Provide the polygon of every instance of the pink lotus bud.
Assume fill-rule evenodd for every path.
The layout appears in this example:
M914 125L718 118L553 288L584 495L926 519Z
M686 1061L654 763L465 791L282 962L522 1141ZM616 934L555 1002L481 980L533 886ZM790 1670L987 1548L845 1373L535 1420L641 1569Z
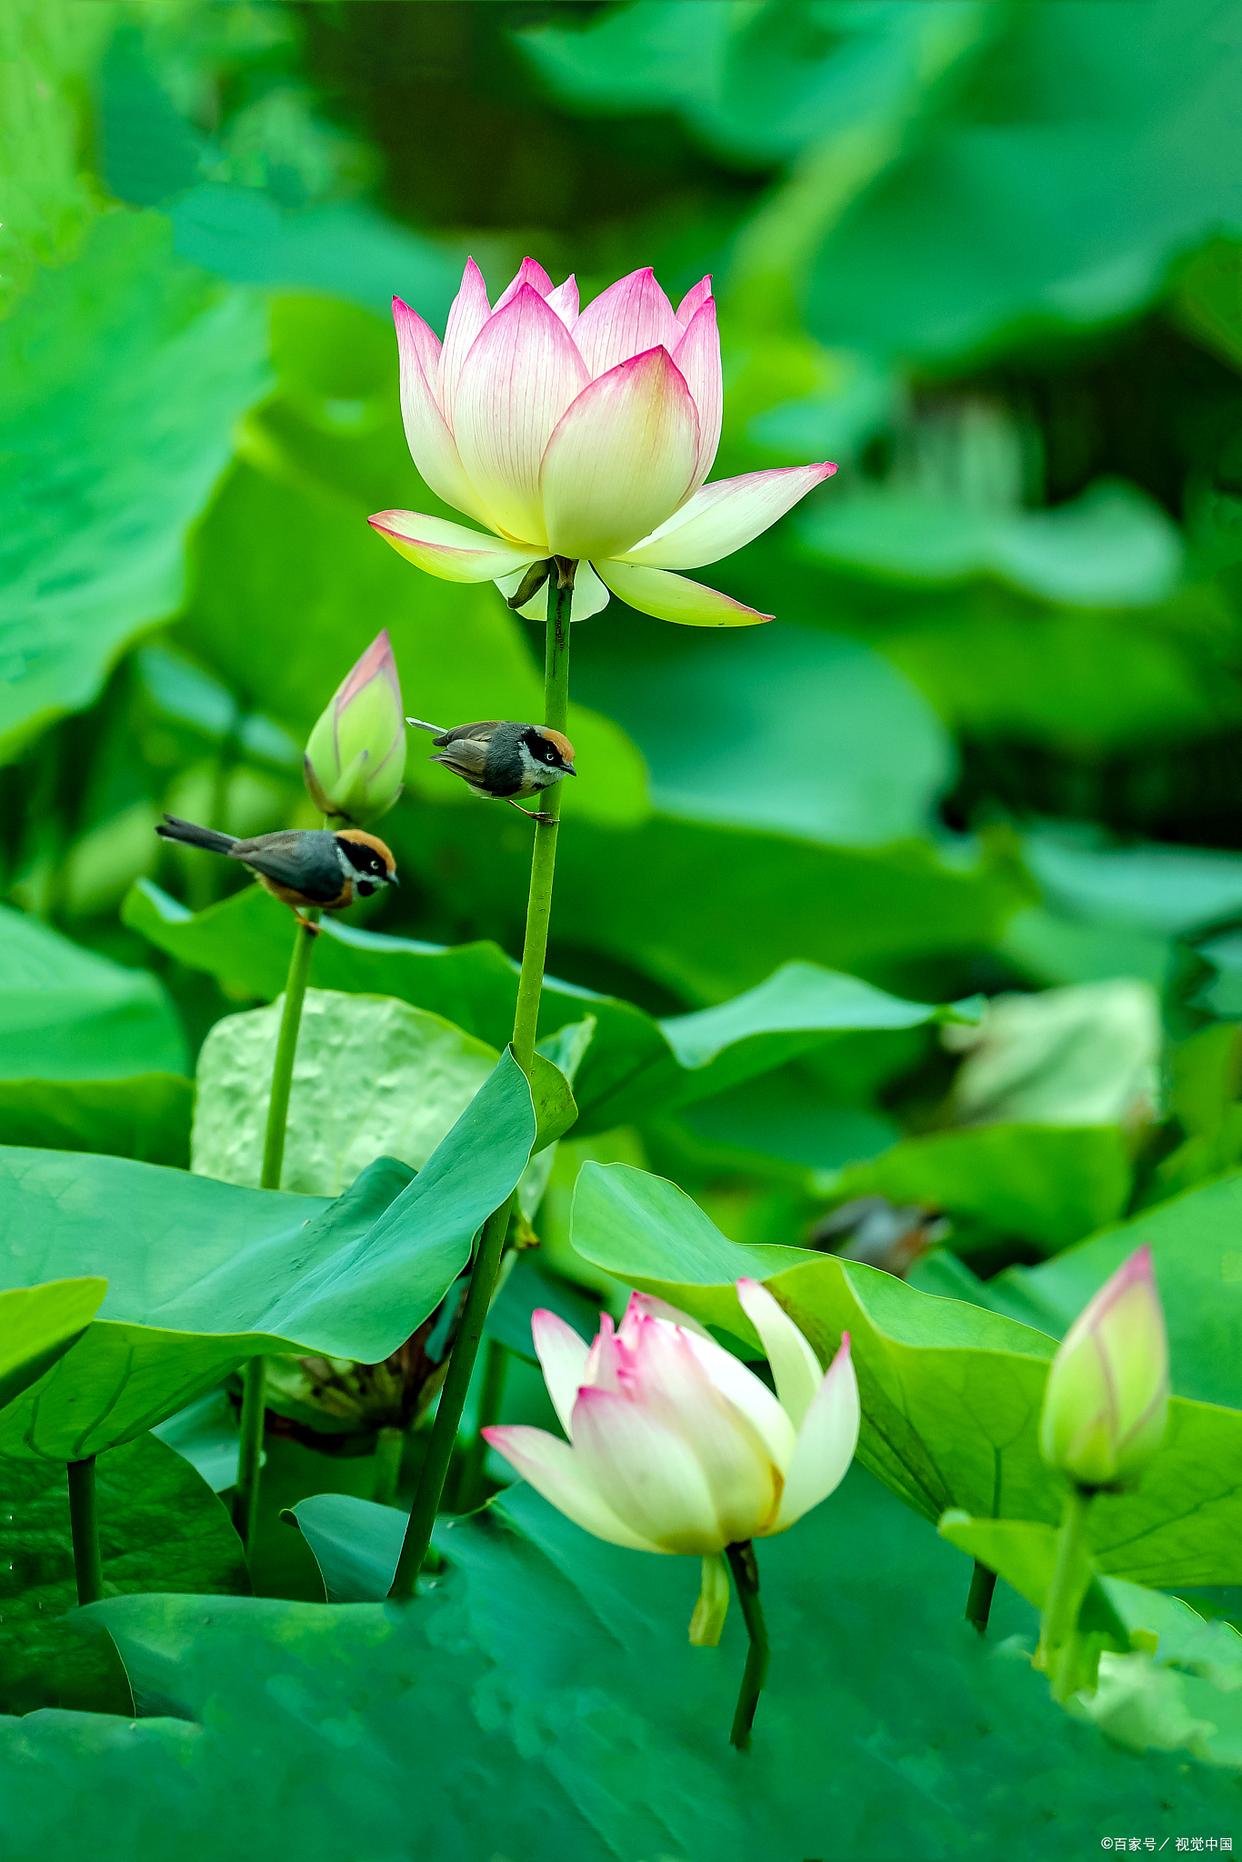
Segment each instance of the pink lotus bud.
M1161 1446L1167 1423L1169 1390L1167 1338L1163 1313L1153 1278L1150 1247L1142 1246L1114 1273L1074 1322L1054 1358L1046 1386L1040 1432L1043 1459L1087 1490L1123 1484L1139 1473Z
M686 1316L644 1295L634 1294L618 1332L606 1315L590 1348L563 1320L547 1310L533 1314L532 1332L548 1391L569 1440L526 1425L491 1427L484 1435L527 1481L571 1519L603 1540L644 1551L700 1555L704 1560L704 1591L692 1631L698 1641L714 1640L723 1614L721 1569L711 1561L729 1546L782 1532L836 1489L850 1464L859 1431L859 1398L846 1337L826 1374L803 1334L763 1285L742 1279L736 1292L770 1359L777 1393Z
M340 817L362 826L379 819L396 801L402 790L407 740L399 681L388 633L384 629L355 664L314 727L305 749L304 770L307 788L313 801L327 816Z
M705 485L720 439L723 402L720 350L710 276L698 282L675 309L648 267L614 282L582 310L573 277L556 287L540 265L528 258L492 308L479 267L469 260L441 341L417 313L395 298L402 417L414 464L431 490L483 529L399 510L379 513L369 521L408 560L445 580L465 582L495 581L511 596L532 564L553 556L579 561L572 618L582 619L606 605L610 590L635 608L668 620L709 625L743 625L772 618L672 571L713 563L756 537L837 468L827 463L764 471Z

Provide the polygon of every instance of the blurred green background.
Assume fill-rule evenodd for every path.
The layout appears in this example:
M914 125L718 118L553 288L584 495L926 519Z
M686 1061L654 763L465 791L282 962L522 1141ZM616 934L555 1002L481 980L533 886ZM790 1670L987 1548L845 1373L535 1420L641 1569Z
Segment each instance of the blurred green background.
M574 634L576 783L561 847L551 962L557 976L668 1015L721 1001L804 959L924 1001L1041 991L946 1044L933 1029L818 1043L685 1109L628 1104L626 1127L563 1146L555 1187L588 1150L667 1168L753 1239L804 1241L832 1204L917 1212L978 1263L1035 1255L1234 1159L1242 992L1242 297L1237 8L1201 0L639 0L633 4L119 4L13 0L0 17L2 535L0 541L1 1138L186 1160L196 1050L213 1021L278 989L282 964L245 946L268 904L256 898L193 949L171 900L201 910L237 876L155 841L161 808L243 834L312 819L300 782L300 744L342 674L381 626L391 629L409 710L441 721L538 712L540 638L492 590L441 585L404 565L365 526L376 508L435 509L403 446L388 300L397 291L440 327L468 251L497 293L527 250L589 293L649 262L674 297L710 269L720 305L727 403L717 476L831 456L839 476L714 578L778 622L730 634L662 626L613 604ZM481 805L412 747L408 795L385 823L406 883L373 924L430 943L520 942L529 831L512 811Z

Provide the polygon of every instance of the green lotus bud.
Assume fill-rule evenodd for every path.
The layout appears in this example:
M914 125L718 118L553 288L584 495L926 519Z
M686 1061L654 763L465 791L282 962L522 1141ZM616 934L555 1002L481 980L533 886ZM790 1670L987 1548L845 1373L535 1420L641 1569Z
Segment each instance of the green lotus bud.
M399 681L388 633L384 629L356 663L311 732L304 756L305 782L312 799L324 814L364 826L381 818L394 804L402 790L407 742Z
M1163 1312L1153 1278L1150 1247L1141 1247L1119 1268L1076 1319L1055 1356L1046 1386L1039 1441L1044 1459L1085 1490L1123 1484L1141 1472L1161 1445L1167 1425L1169 1388L1167 1339Z

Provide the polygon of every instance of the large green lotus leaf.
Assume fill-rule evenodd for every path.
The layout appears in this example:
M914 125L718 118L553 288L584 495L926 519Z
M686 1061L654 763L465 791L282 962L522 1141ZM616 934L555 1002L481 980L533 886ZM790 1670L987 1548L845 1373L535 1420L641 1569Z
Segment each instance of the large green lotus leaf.
M1053 1251L1118 1217L1125 1205L1131 1182L1130 1146L1124 1132L1116 1126L1053 1127L1044 1125L998 1124L943 1131L906 1139L881 1155L838 1172L824 1184L835 1203L876 1195L897 1203L912 1203L946 1214L953 1224L952 1246L962 1252L978 1241L1004 1237Z
M712 1001L758 984L779 964L802 960L882 982L917 959L942 974L945 960L988 951L1023 895L1013 866L968 846L941 847L924 840L867 848L659 815L633 828L612 830L572 817L569 803L558 854L555 946L591 950L632 972L637 969L691 1001ZM431 812L401 849L404 867L432 888L451 866L455 887L482 921L499 928L514 918L513 900L524 896L528 850L475 826L480 811Z
M104 1278L84 1277L64 1279L0 1292L0 1409L41 1376L81 1336L103 1299L107 1284Z
M1134 1828L1227 1827L1234 1799L1216 1772L1155 1754L1142 1762L1061 1713L1021 1655L980 1640L961 1620L959 1557L860 1472L825 1506L759 1552L774 1657L749 1756L741 1759L726 1741L745 1644L735 1607L717 1651L690 1648L685 1630L699 1575L695 1561L630 1554L589 1539L522 1487L441 1536L452 1569L412 1609L370 1604L337 1607L262 1599L117 1598L91 1608L118 1644L143 1707L184 1716L182 1721L141 1720L131 1749L104 1736L98 1718L63 1715L7 1724L0 1733L0 1792L15 1853L58 1860L91 1805L117 1800L120 1812L91 1826L98 1862L195 1855L208 1862L275 1846L304 1856L573 1857L578 1862L661 1857L746 1862L777 1850L790 1856L984 1858L1024 1852L1035 1821L1053 1853L1096 1850L1124 1804ZM375 1509L356 1509L359 1538ZM200 1730L187 1746L184 1720Z
M309 989L306 995L293 1075L282 1188L311 1194L338 1195L376 1155L390 1155L421 1169L495 1068L496 1050L437 1016L394 999ZM283 1003L278 1001L265 1008L222 1019L213 1026L200 1052L192 1145L193 1170L232 1183L256 1185L260 1177L268 1096ZM550 1143L573 1123L573 1099L557 1068L539 1056L533 1081L542 1143Z
M25 1151L0 1152L0 1274L12 1281L45 1279L71 1262L77 1269L106 1268L110 1286L101 1314L76 1346L0 1418L0 1451L62 1460L94 1453L131 1439L181 1408L252 1354L299 1350L375 1363L392 1353L436 1306L468 1260L472 1238L490 1211L508 1198L527 1163L536 1132L530 1090L516 1062L507 1054L417 1176L393 1160L378 1160L335 1202L235 1187L200 1177L111 1158Z
M174 1074L151 1073L112 1080L0 1080L0 1140L9 1145L109 1153L142 1161L184 1166L189 1160L193 1091L191 1080Z
M12 1144L45 1144L67 1149L108 1150L150 1159L184 1162L190 1107L189 1082L179 1077L185 1065L185 1044L173 1007L162 985L146 972L128 969L78 945L23 912L0 906L0 1022L6 1033L0 1052L0 1140Z
M36 1078L82 1080L121 1079L130 1074L179 1071L185 1061L185 1045L171 1001L157 980L148 973L124 967L78 945L23 912L0 906L0 1019L6 1031L0 1066L5 1080Z
M1242 1175L1237 1172L1162 1203L1035 1268L1013 1267L977 1289L981 1303L1059 1336L1118 1265L1141 1244L1151 1245L1157 1282L1168 1329L1175 1388L1213 1403L1242 1404Z
M1074 502L1039 511L977 509L953 499L922 497L901 490L860 492L815 504L799 520L799 533L827 563L884 581L944 588L989 578L1054 604L1084 607L1126 607L1153 604L1170 595L1180 570L1180 533L1157 505L1129 485L1096 486Z
M974 1005L938 1006L904 1000L860 980L808 963L789 963L754 987L709 1009L657 1020L627 1002L551 979L545 984L540 1023L542 1035L592 1016L596 1033L573 1078L581 1132L599 1131L716 1094L741 1081L773 1070L803 1052L846 1036L891 1037L947 1020L971 1019ZM322 986L391 995L443 1016L471 1035L496 1046L508 1041L519 968L492 943L442 947L326 922L316 949L315 977ZM124 911L125 922L177 960L210 973L229 989L259 995L278 993L287 963L287 932L281 914L254 888L194 915L145 881L129 893Z
M0 492L8 513L0 560L8 617L4 629L7 676L0 692L0 753L9 757L48 721L91 702L120 651L137 635L176 610L184 589L184 538L230 456L234 423L265 388L265 323L259 300L211 284L172 256L170 230L160 218L119 212L97 218L71 262L44 272L7 325L0 367Z
M827 1362L845 1331L850 1333L864 1412L859 1458L918 1511L933 1519L954 1508L978 1515L1059 1520L1063 1487L1039 1457L1037 1427L1053 1339L979 1307L932 1296L872 1267L793 1249L741 1246L726 1239L688 1197L673 1185L623 1165L586 1165L578 1180L573 1215L573 1245L588 1261L746 1339L753 1337L732 1287L742 1274L767 1281ZM1133 1492L1100 1497L1091 1513L1092 1546L1099 1569L1159 1586L1242 1582L1242 1412L1178 1398L1172 1403L1166 1443Z
M64 1468L55 1464L0 1456L0 1493L7 1513L0 1564L0 1610L5 1626L4 1703L14 1713L49 1706L99 1707L129 1711L129 1691L113 1653L100 1637L81 1634L81 1618L73 1614L77 1599ZM100 1457L96 1465L99 1530L105 1596L133 1592L245 1592L249 1587L241 1545L223 1506L187 1461L153 1436L145 1435Z
M623 629L607 629L574 675L583 699L606 707L622 722L647 758L654 803L668 812L702 820L753 825L834 842L872 846L930 829L937 799L956 779L952 740L926 699L882 655L861 641L805 625L782 613L780 627L722 631L706 654L694 633L634 614Z
M1215 232L1234 214L1232 149L1237 100L1229 60L1218 56L1222 14L1212 0L1192 0L1185 7L1143 6L1127 14L1130 30L1118 37L1116 9L1106 0L1072 0L1066 5L1009 8L994 42L950 112L929 114L892 164L844 213L835 190L824 188L823 228L809 284L811 326L821 340L926 361L1013 347L1041 332L1087 329L1143 308L1160 289L1171 262ZM952 225L946 230L938 204L954 201ZM917 293L901 289L911 274L920 279ZM804 215L798 233L813 237Z

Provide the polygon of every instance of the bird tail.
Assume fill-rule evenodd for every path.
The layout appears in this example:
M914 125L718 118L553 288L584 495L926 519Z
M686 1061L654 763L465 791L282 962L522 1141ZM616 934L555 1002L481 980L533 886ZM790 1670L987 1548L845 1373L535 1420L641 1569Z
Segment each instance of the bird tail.
M427 732L435 737L439 737L445 734L442 728L429 722L411 717L407 717L405 721L408 725Z
M171 816L166 815L163 822L156 825L155 832L163 838L223 854L230 853L237 844L236 838Z

